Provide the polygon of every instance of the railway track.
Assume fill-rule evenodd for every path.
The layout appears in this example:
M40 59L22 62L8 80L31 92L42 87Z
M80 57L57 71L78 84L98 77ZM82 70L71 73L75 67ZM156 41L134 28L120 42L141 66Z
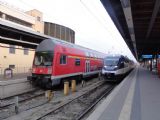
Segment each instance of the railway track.
M42 91L39 93L34 95L30 95L30 96L24 98L20 98L20 100L18 100L19 103L24 102L31 99L41 96L43 96L45 94L44 91ZM3 104L2 105L3 101L5 101L5 100L1 100L0 110L4 109L5 108L9 107L15 104L14 101L14 97L16 96L12 97L12 98L11 102L8 102ZM27 94L31 94L36 91L32 91L34 92L25 93ZM20 97L19 95L18 97ZM7 101L9 101L8 99ZM23 96L24 96L24 95L23 94Z
M39 116L33 116L26 120L32 119L37 120L63 120L79 120L85 116L96 104L111 92L111 90L116 86L114 85L108 85L103 83L97 86L96 86L90 90L79 96L75 97L75 98L68 101L63 104L59 105L56 109L50 110L44 114L44 113Z
M108 94L113 90L115 86L113 86L109 87L106 91L106 92L103 93L100 98L99 98L94 102L92 102L94 103L90 105L87 109L82 112L80 112L82 113L78 115L76 119L76 120L80 120L84 118L84 117L88 115L89 111L90 113L94 107L102 100L106 97L107 97Z
M34 90L23 94L17 95L19 99L18 101L19 103L24 102L33 98L35 98L41 96L45 94L43 90L37 89ZM11 96L13 97L6 98L1 100L0 106L0 110L10 106L14 104L15 102L15 97L17 96Z
M115 87L111 86L107 86L109 87L105 89L103 87L103 90L98 88L102 86L100 86L83 95L77 98L73 99L73 101L71 101L55 110L43 116L42 116L36 120L47 120L51 119L58 120L62 119L69 120L79 120L83 118L98 102L108 94L109 94L109 92ZM97 98L100 98L98 97L102 98L97 100ZM103 97L99 97L102 95ZM102 92L107 91L104 93ZM106 87L105 85L104 87Z
M36 90L29 92L28 92L24 94L18 95L19 100L18 101L20 107L20 111L21 111L34 108L35 107L40 105L36 105L26 108L28 109L24 109L22 108L21 110L21 105L22 107L24 103L25 104L30 101L36 100L36 99L44 97L45 93L43 90L36 89ZM0 109L0 119L4 119L9 117L15 114L15 96L1 100ZM40 103L42 104L46 103L46 101L42 102L44 103Z
M22 95L19 95L19 110L19 114L17 114L18 116L21 112L22 113L26 111L29 111L33 109L35 109L42 106L49 104L48 100L46 99L44 95L44 91L39 90L41 91L39 92L38 93L38 94L34 92L30 92ZM0 119L9 119L11 117L16 115L15 113L15 109L13 108L15 108L14 97L10 97L12 98L9 98L2 101L5 103L1 104L0 111ZM58 88L58 91L54 91L54 96L55 94L54 100L59 99L65 97L63 94L63 90L61 89L60 91ZM92 81L93 82L98 84L100 82L96 80L98 79L92 79L94 80L87 81L85 87L84 85L83 90L84 88L89 86L92 85ZM77 89L82 89L81 85L79 85L81 84L77 85ZM61 102L59 101L55 102L54 103L54 104L58 104ZM34 102L31 102L32 101Z

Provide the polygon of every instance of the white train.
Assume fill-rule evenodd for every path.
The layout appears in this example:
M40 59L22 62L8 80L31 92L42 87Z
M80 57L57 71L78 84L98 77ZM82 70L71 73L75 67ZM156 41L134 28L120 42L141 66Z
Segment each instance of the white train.
M116 81L118 77L119 78L120 78L124 76L125 75L134 68L134 62L129 59L126 57L122 55L116 55L114 56L108 56L104 58L104 66L102 70L102 74L105 80L112 81Z

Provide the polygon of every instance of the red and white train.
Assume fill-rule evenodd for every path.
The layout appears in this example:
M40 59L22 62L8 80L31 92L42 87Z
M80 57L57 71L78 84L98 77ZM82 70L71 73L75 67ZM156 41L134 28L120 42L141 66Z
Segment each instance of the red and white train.
M61 84L62 83L66 80L77 79L85 78L86 77L100 73L103 66L103 59L105 56L105 54L86 48L70 43L63 41L62 41L55 39L46 39L40 43L36 50L34 59L33 61L32 76L29 76L28 79L33 81L36 85L49 89L53 87L52 86Z

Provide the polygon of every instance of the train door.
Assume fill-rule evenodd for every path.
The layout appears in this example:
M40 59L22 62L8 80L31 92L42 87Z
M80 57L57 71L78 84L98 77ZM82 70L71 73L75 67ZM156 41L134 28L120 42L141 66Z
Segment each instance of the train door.
M86 60L85 65L85 70L86 74L88 72L90 72L90 61L88 60Z

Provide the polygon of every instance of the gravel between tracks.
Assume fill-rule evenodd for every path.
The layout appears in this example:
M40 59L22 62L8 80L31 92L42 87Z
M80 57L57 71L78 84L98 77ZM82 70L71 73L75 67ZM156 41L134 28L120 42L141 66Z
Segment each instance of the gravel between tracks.
M77 99L76 99L68 104L55 111L54 111L48 115L45 115L47 116L41 118L40 120L76 120L76 118L77 118L89 107L102 95L113 85L109 85L103 84L102 86L101 84L98 88L94 89L94 91L92 90L88 93L84 95Z
M68 96L67 97L63 95L63 91L61 88L59 91L59 89L56 91L54 91L54 97L52 101L48 102L47 103L47 99L43 96L38 97L31 99L19 104L20 108L19 106L19 111L20 113L16 115L14 111L14 106L12 106L8 109L4 109L0 110L0 119L2 119L6 118L11 120L15 118L15 120L17 120L20 116L20 120L26 119L25 118L25 116L32 114L32 112L37 111L35 110L43 109L43 107L48 106L49 106L61 103L61 101L65 100ZM92 80L87 81L85 87L83 89L84 89L89 86L93 84L94 83L95 85L97 81L98 83L98 79L96 78L95 78ZM78 91L82 89L81 85L80 83L78 86L77 84L77 91ZM5 100L3 104L6 104L7 103ZM22 117L23 115L24 117ZM13 103L13 100L12 101Z

